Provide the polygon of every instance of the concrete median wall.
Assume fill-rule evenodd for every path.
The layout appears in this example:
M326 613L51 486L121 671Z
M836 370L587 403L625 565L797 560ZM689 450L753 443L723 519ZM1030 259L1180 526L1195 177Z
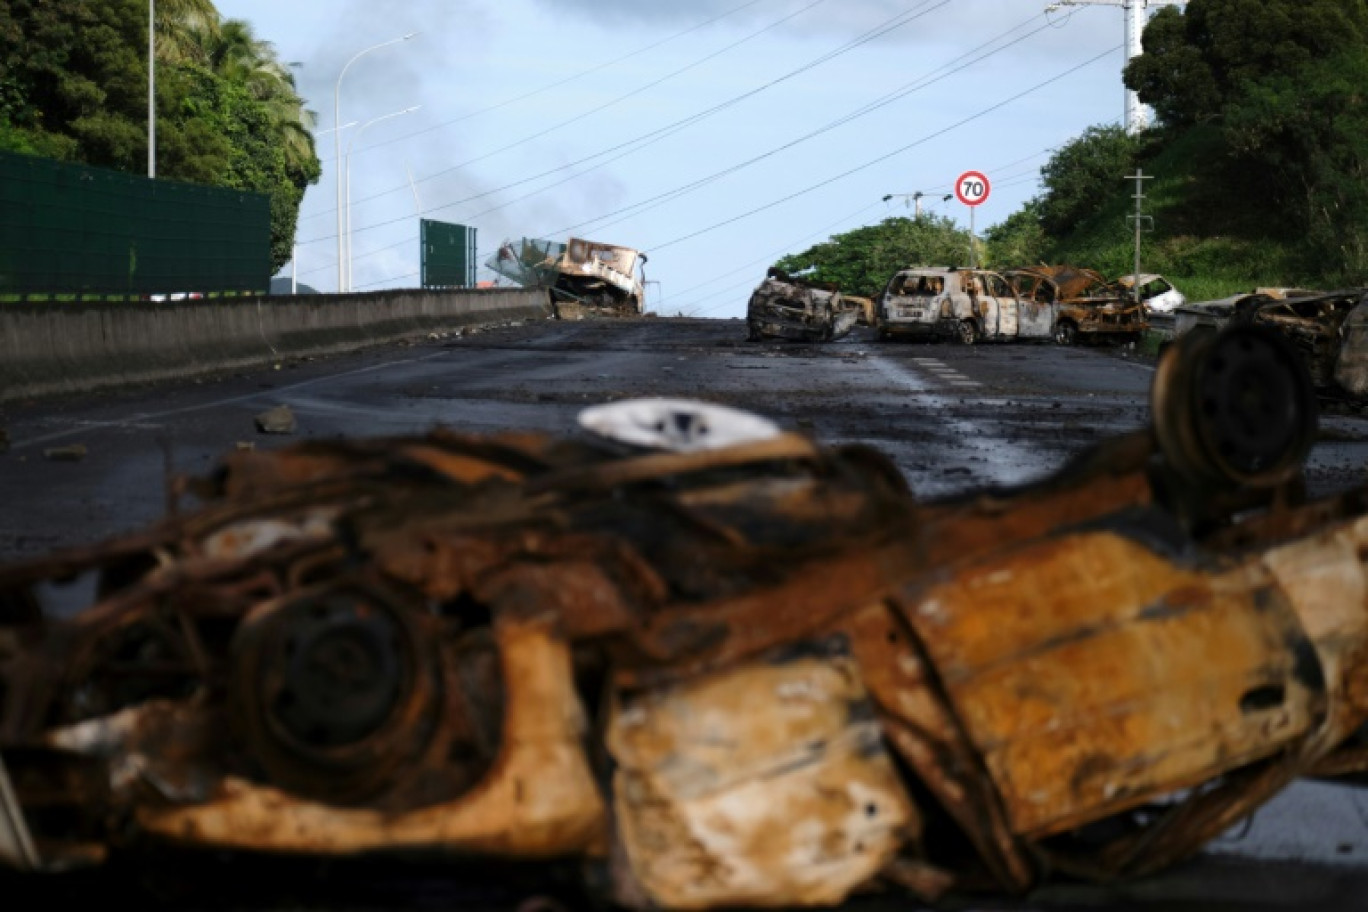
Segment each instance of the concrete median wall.
M550 312L546 291L517 289L437 290L397 290L348 295L277 296L171 302L0 303L0 402L105 388L119 385L190 377L272 364L283 358L335 354L469 326L547 317Z

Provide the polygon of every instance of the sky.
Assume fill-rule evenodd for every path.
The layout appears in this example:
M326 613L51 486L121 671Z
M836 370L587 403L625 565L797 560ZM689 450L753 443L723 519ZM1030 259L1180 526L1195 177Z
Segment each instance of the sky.
M1122 123L1123 12L1117 5L1073 6L1048 12L1041 0L239 0L215 0L224 18L246 20L295 69L298 88L317 118L317 146L324 172L302 201L295 260L280 273L327 293L339 289L338 191L350 189L351 285L357 291L420 286L419 217L475 226L482 263L505 239L583 237L639 249L646 254L647 309L668 316L743 317L750 292L776 259L856 227L915 212L911 194L921 192L923 209L981 233L1040 192L1039 171L1053 150L1092 126ZM988 175L991 195L974 210L951 198L955 178L970 169Z

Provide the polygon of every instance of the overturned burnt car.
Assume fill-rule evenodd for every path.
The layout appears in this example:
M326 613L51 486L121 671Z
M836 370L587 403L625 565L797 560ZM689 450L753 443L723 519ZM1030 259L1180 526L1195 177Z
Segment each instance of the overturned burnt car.
M548 289L554 314L558 317L578 317L586 314L633 315L643 312L645 297L644 265L647 255L632 248L572 237L565 243L529 238L504 242L485 265L494 272L525 286L540 286Z
M1052 335L1059 344L1074 344L1081 341L1103 341L1136 342L1148 327L1145 304L1135 302L1132 292L1118 286L1108 285L1102 275L1094 270L1066 265L1025 267L1011 270L1004 273L1022 300L1052 306L1054 313Z
M614 903L637 908L826 905L871 888L935 897L956 890L1023 892L1045 876L1102 879L1142 875L1190 855L1300 776L1349 774L1368 765L1355 737L1368 713L1368 487L1306 503L1300 467L1315 433L1315 401L1305 374L1281 338L1255 326L1174 344L1155 375L1152 426L1103 443L1039 484L919 503L884 457L863 446L824 447L754 416L678 402L634 401L587 410L580 422L598 436L468 435L304 443L276 452L235 452L215 476L183 486L203 502L133 536L0 570L0 858L19 869L53 869L164 845L331 856L412 852L545 860L579 869Z
M776 268L770 268L765 278L752 294L747 307L748 338L753 341L769 338L789 339L814 342L830 341L846 336L863 314L857 302L847 302L835 284L809 281L789 275Z

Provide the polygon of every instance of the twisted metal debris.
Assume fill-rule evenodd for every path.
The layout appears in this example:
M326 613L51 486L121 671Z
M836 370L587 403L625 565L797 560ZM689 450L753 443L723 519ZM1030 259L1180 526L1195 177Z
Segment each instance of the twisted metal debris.
M824 905L870 887L934 898L958 889L1024 892L1046 876L1106 879L1143 875L1186 857L1297 778L1368 769L1357 735L1368 711L1368 488L1306 502L1300 468L1315 432L1315 397L1294 355L1276 335L1247 326L1173 346L1156 376L1153 426L1104 443L1038 484L919 503L884 456L861 446L826 447L752 417L677 403L628 403L584 416L607 436L462 435L302 443L274 453L234 452L215 476L184 486L200 503L137 535L0 570L0 859L22 869L98 863L112 850L164 845L323 855L411 850L570 862L599 870L607 900L637 908Z

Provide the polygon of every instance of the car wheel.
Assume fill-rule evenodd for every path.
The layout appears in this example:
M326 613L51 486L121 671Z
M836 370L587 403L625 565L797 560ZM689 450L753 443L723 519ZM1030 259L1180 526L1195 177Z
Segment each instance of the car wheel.
M1076 325L1069 321L1065 321L1058 324L1055 329L1054 336L1056 343L1063 345L1072 345L1076 343L1077 337L1077 330Z
M977 328L973 322L969 320L960 321L958 328L958 338L961 343L967 345L971 345L975 343L978 337L978 333Z

